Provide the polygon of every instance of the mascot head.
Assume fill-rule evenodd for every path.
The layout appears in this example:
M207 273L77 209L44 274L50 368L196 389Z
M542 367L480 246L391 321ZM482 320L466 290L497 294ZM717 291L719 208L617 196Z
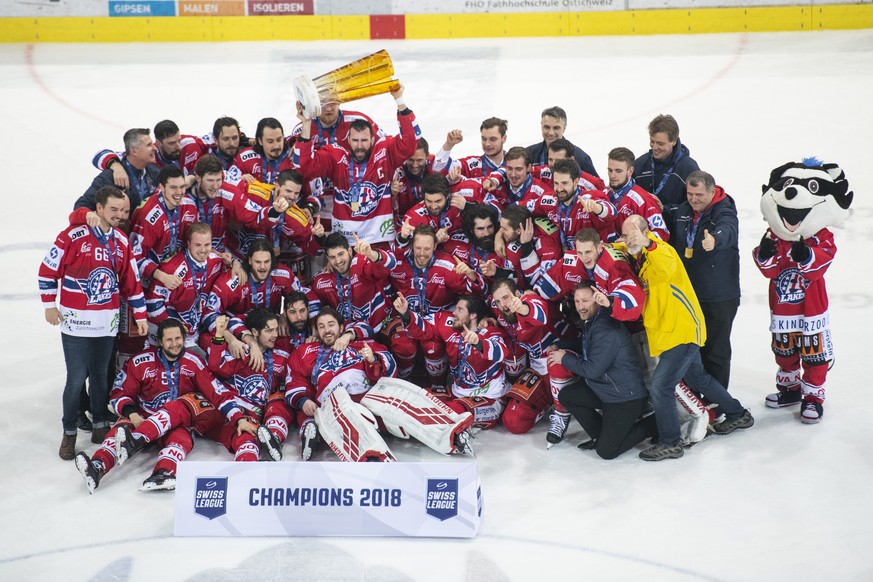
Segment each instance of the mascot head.
M854 197L843 172L836 164L825 164L814 158L805 158L801 163L790 162L772 170L768 184L762 186L761 211L772 232L781 239L790 241L813 236L821 229L829 227L842 227L852 213L850 206Z

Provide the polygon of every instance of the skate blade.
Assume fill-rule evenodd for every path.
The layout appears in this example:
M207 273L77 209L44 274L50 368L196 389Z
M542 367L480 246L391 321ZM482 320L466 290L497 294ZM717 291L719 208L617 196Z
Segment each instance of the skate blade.
M160 484L150 483L144 483L138 490L142 492L161 491L171 491L175 490L176 484L176 479L169 479Z
M97 486L95 482L87 473L88 466L86 462L82 458L77 455L74 460L77 469L82 477L90 495L92 495Z

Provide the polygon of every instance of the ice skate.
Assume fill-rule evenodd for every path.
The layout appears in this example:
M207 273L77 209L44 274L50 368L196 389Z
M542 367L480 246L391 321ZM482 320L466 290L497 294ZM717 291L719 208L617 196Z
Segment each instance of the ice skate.
M125 461L144 448L146 441L141 437L134 435L128 426L123 425L118 428L115 437L115 449L117 460L117 465L121 465Z
M93 494L94 490L98 487L104 472L96 467L88 455L83 452L79 452L75 458L75 464L82 477L85 484L88 489L89 494Z
M454 436L454 443L457 448L457 452L469 455L475 458L475 454L471 445L472 436L469 430L464 430Z
M281 447L278 441L271 431L266 426L260 425L257 430L257 438L273 461L281 461L282 457Z
M144 491L169 490L174 490L176 483L176 476L163 469L156 469L150 477L145 480L139 490Z
M550 428L546 435L547 445L547 449L551 448L554 444L560 443L563 439L569 425L570 413L560 413L556 411L551 413L550 418Z
M310 419L305 421L303 426L301 429L301 456L304 461L309 460L314 452L316 451L318 442L318 432L316 422Z

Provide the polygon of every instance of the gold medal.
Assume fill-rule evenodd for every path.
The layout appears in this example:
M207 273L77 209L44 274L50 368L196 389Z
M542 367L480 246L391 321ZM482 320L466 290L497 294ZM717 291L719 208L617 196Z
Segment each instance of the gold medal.
M691 247L686 247L684 254L685 259L691 259L693 255L693 248Z
M360 203L356 201L352 201L354 202L351 202L351 208L354 213L357 213L360 209Z

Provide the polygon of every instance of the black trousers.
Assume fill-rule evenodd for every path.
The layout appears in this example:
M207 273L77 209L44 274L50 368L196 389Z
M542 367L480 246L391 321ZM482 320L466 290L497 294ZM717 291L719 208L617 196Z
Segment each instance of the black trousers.
M740 299L734 299L725 301L713 302L700 302L705 321L707 336L706 344L701 348L701 358L706 372L715 378L725 389L729 389L730 367L732 351L730 339L733 321L737 313Z
M643 398L619 403L604 403L586 383L584 379L580 380L563 388L559 394L559 400L580 424L589 436L597 440L596 452L602 459L613 459L642 441L657 434L654 415L639 420L647 399Z

